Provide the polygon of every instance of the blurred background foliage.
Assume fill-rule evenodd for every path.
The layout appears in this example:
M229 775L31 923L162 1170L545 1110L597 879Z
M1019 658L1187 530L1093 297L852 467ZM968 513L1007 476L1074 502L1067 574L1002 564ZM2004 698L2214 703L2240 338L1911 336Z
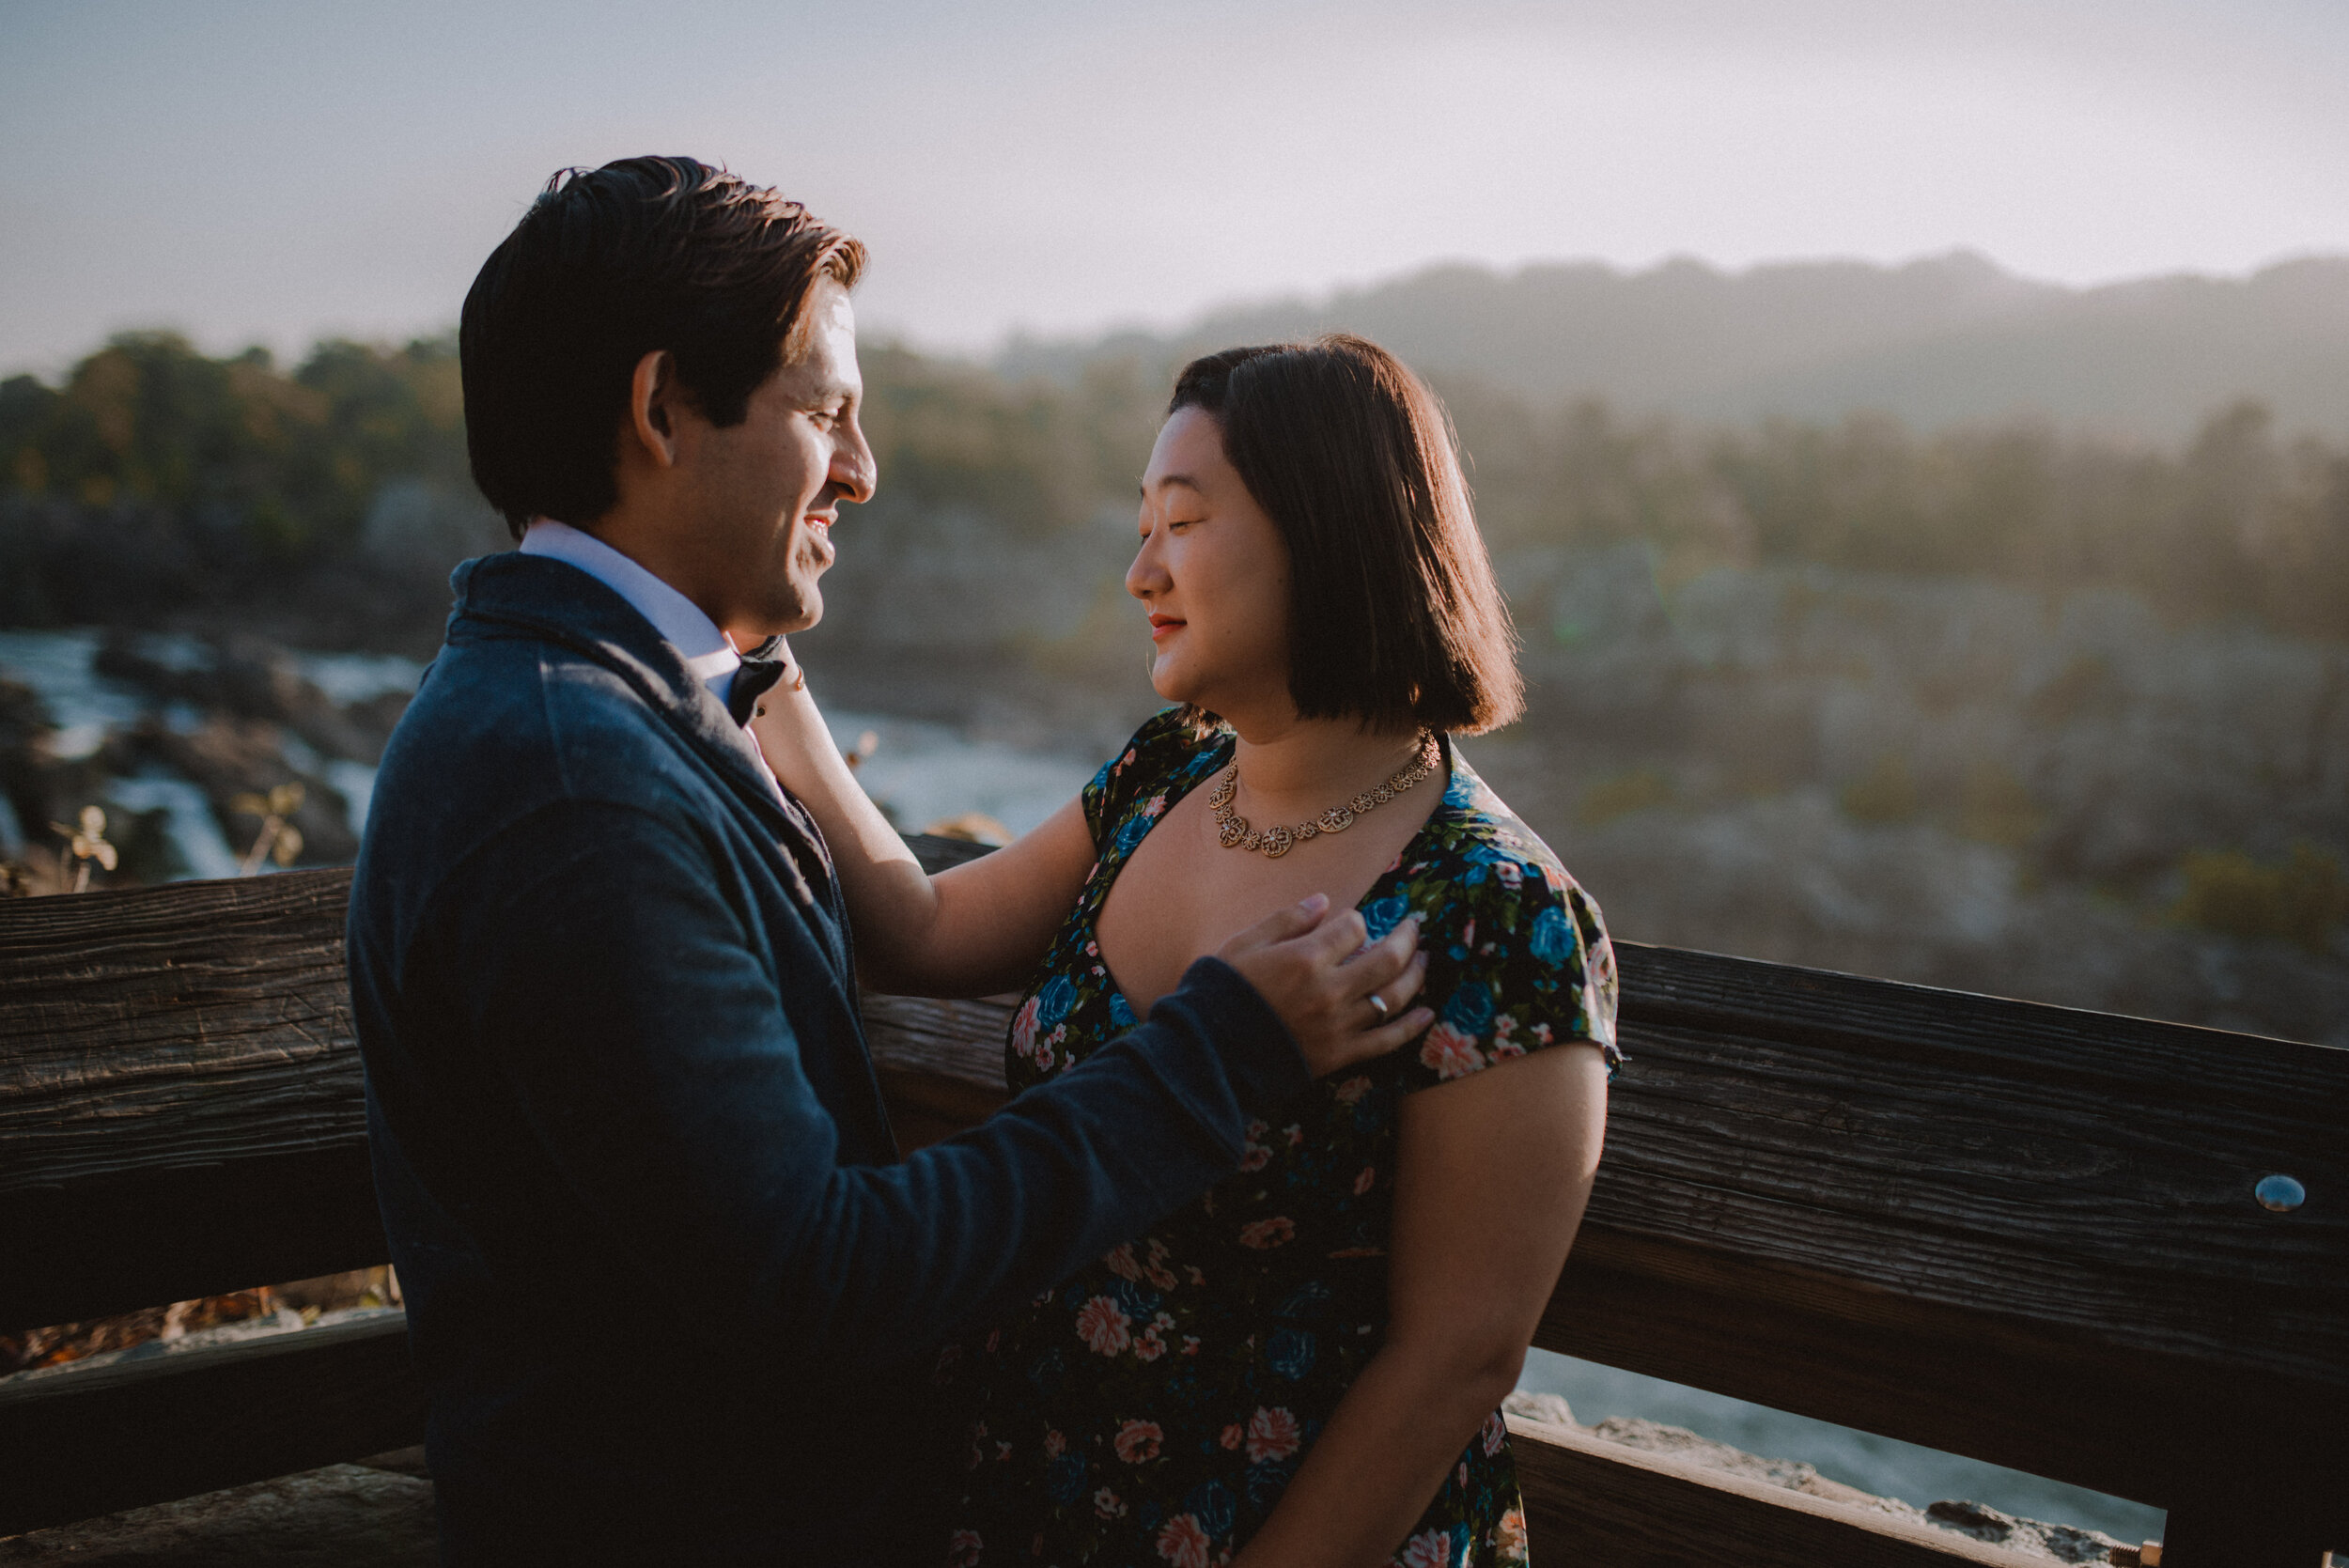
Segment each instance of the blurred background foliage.
M2349 450L2310 436L2289 437L2255 400L2217 409L2188 441L2169 446L2024 420L1920 432L1885 414L1707 427L1584 398L1553 401L1470 378L1438 378L1470 462L1481 519L1498 552L1647 542L1667 587L1718 566L1800 563L1873 571L1983 578L2058 593L2092 585L2133 589L2175 621L2241 617L2285 634L2335 640L2349 633ZM329 339L289 368L260 349L214 359L168 333L117 336L53 386L29 375L0 381L0 623L27 626L123 622L190 609L311 608L326 637L408 646L437 635L448 565L504 539L466 479L458 361L446 336L391 347ZM1041 541L1126 505L1159 421L1169 365L1107 353L1066 376L1020 378L883 343L866 349L867 425L885 478L880 505L945 529Z

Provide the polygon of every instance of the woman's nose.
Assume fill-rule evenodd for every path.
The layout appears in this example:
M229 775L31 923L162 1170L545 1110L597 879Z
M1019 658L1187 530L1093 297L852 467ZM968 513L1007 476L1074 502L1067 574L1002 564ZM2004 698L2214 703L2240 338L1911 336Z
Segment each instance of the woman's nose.
M1144 538L1125 576L1125 586L1129 595L1139 599L1145 599L1164 590L1168 583L1168 578L1159 558L1155 544L1156 533Z

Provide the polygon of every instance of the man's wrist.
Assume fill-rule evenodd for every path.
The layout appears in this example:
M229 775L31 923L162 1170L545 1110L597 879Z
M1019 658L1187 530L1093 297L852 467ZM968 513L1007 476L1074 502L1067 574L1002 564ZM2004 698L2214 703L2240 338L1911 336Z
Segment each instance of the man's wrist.
M1193 1012L1208 1045L1217 1052L1237 1101L1252 1113L1268 1113L1311 1085L1313 1076L1302 1052L1284 1021L1243 974L1221 959L1209 955L1191 963L1175 992L1158 1005L1178 1001Z

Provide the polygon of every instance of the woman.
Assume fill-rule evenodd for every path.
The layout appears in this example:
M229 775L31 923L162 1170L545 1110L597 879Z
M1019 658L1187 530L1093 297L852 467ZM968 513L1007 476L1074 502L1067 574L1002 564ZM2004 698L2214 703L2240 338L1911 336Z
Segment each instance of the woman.
M858 790L803 692L770 704L757 732L782 779L814 809L838 854L866 976L879 986L943 995L1026 986L1007 1046L1015 1092L1066 1070L1125 1029L1232 932L1314 892L1360 909L1368 938L1420 920L1425 1032L1374 1067L1316 1085L1252 1136L1241 1169L1203 1200L1099 1260L946 1361L971 1405L970 1442L952 1511L954 1562L1424 1565L1526 1561L1522 1514L1500 1412L1579 1222L1601 1146L1615 993L1611 953L1596 908L1457 755L1449 737L1509 722L1521 706L1510 630L1439 405L1402 365L1365 340L1331 336L1309 345L1232 349L1185 368L1143 482L1139 551L1126 578L1152 628L1154 689L1170 702L1066 808L1013 846L928 879Z

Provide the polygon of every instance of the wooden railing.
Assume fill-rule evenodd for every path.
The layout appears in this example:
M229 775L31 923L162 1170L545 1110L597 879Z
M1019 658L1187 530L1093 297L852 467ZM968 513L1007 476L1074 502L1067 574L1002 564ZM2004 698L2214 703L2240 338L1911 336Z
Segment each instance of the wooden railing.
M2349 1546L2349 1051L1940 991L1686 952L1623 944L1623 1039L1632 1063L1614 1088L1607 1153L1584 1227L1536 1338L1545 1347L2088 1486L2168 1509L2168 1568L2314 1568L2326 1548ZM0 904L0 1326L39 1326L381 1262L340 942L349 873L324 872ZM0 1385L0 1534L260 1478L414 1442L424 1409L395 1316ZM1530 1426L1517 1435L1535 1553L1548 1562L1802 1564L2023 1562L2023 1558L1948 1533L1633 1452L1573 1430ZM1002 1005L866 997L873 1048L907 1142L947 1135L1001 1104ZM2254 1195L2266 1176L2291 1176L2306 1201L2276 1210Z

